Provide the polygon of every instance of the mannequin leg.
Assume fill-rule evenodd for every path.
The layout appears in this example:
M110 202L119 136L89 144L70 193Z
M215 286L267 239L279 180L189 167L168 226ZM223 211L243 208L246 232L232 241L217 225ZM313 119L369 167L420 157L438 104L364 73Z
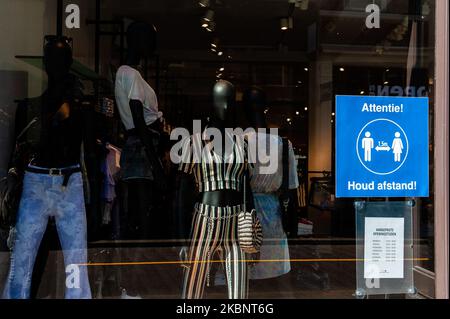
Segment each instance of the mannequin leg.
M48 223L48 201L45 194L46 185L44 180L40 180L39 176L34 174L29 174L25 176L22 196L17 217L16 228L16 238L11 258L10 268L8 277L3 294L3 299L26 299L30 298L30 290L33 268L38 250Z
M242 251L237 242L231 244L227 244L225 247L226 256L225 265L229 299L248 299L248 270L246 261L246 255Z
M151 215L152 215L153 202L154 200L153 195L152 182L145 180L136 180L127 181L128 192L127 203L129 238L143 240L150 239L152 235L150 231L150 223L154 222Z
M155 213L153 209L154 205L154 201L153 194L154 196L153 185L152 181L143 180L136 182L136 188L138 208L137 214L138 214L139 227L140 239L148 239L156 237L151 231L151 227L150 226L152 222L157 222L157 216L152 216L153 213Z
M50 218L48 223L46 231L45 231L35 260L34 269L32 275L32 279L30 293L30 298L35 300L39 292L39 291L47 264L48 259L52 250L61 250L59 241L54 224ZM52 268L57 265L50 264L50 271L56 271ZM44 290L44 294L48 292Z
M55 217L56 225L61 244L63 251L67 277L66 280L66 299L91 299L91 293L86 265L87 261L87 235L86 231L87 227L83 188L82 179L81 174L74 174L71 178L68 187L64 192L61 188L61 199L57 205L57 213Z
M241 249L238 242L237 233L237 216L228 220L229 225L226 227L228 234L226 234L225 247L225 255L226 253L225 266L229 299L248 299L248 270L246 260L246 254Z
M191 246L189 249L189 258L190 264L188 264L184 274L184 284L182 298L185 299L202 299L204 294L204 290L210 268L211 257L217 248L220 241L220 222L218 221L211 223L203 216L199 214L209 214L209 212L196 212L193 222L193 228Z

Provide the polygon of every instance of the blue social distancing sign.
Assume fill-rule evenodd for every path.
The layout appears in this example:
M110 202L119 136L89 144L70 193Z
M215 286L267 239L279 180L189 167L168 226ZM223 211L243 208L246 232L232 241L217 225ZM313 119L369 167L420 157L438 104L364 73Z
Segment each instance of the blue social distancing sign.
M359 96L336 96L336 197L429 197L429 98L424 98Z

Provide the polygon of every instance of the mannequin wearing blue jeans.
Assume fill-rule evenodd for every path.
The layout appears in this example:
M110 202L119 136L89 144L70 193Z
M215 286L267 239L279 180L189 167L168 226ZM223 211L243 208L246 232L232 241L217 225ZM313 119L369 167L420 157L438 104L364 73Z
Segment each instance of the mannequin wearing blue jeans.
M16 236L8 279L3 294L3 298L12 299L28 299L30 294L31 279L34 263L39 246L47 226L49 217L54 216L58 233L63 251L66 270L69 270L66 282L66 299L81 299L92 298L87 274L86 219L83 190L83 185L81 173L73 174L66 188L62 189L63 177L32 173L27 172L24 179L24 187L16 223Z
M80 82L70 71L73 61L71 39L63 36L46 36L45 40L43 61L48 78L48 87L41 97L26 99L19 103L16 114L16 138L18 142L10 165L20 177L24 172L23 189L15 225L16 231L8 279L3 292L3 298L21 299L30 298L30 290L33 268L38 250L50 218L54 218L63 251L66 268L66 298L92 298L87 273L87 253L86 218L83 185L80 164L82 142L85 150L90 148L91 143L85 128L82 116L81 102L83 98L82 86Z

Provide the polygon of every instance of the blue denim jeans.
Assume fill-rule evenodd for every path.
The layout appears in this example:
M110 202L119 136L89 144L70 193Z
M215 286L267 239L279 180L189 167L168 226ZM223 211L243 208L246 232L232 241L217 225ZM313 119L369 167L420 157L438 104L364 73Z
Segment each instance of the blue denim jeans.
M87 251L86 218L82 176L81 173L75 173L71 176L67 187L63 189L63 177L26 172L24 179L23 191L16 222L16 236L12 253L9 274L3 293L3 299L29 299L30 293L31 279L36 256L50 217L54 217L63 252L66 271L66 299L91 299L91 294L86 264L87 260Z

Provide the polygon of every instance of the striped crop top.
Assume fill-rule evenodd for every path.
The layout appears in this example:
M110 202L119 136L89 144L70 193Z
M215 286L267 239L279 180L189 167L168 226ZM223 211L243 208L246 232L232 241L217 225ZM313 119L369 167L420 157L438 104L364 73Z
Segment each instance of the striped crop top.
M178 171L194 175L199 193L221 190L232 190L241 191L244 174L248 168L247 153L247 141L240 138L235 138L232 146L227 150L225 146L222 152L216 152L213 146L214 142L205 141L197 135L184 140L182 144L181 162ZM220 153L224 154L221 157Z

